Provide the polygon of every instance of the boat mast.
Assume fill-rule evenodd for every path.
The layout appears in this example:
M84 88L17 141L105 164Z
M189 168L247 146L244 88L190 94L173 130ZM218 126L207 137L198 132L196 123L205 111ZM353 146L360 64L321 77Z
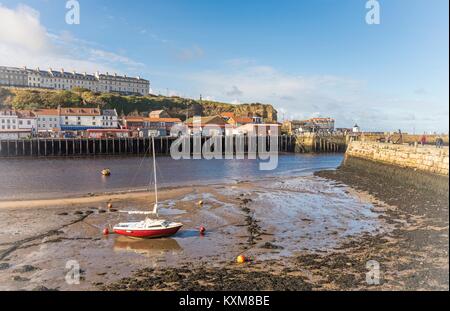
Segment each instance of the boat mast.
M157 185L156 168L155 149L155 144L154 137L152 134L152 145L153 161L154 181L155 199L154 211L155 215L157 213L158 205L158 198Z

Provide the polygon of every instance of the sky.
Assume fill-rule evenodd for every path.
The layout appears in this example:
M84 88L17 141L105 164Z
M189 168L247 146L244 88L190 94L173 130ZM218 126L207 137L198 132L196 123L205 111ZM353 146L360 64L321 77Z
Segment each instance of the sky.
M366 24L366 0L158 0L136 1L102 0L80 0L80 24L66 24L66 0L0 0L0 65L46 69L50 68L93 73L97 71L140 76L150 80L152 93L208 99L233 103L270 103L279 111L279 121L315 117L334 117L338 127L351 127L356 123L365 131L394 131L400 129L409 133L436 132L449 132L449 0L380 0L380 25Z

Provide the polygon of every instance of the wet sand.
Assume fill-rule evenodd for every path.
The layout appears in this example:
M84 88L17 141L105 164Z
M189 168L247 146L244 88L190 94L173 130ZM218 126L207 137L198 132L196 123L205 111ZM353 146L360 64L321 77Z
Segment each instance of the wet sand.
M317 270L319 275L328 275L334 286L341 289L412 290L449 290L449 176L439 176L367 161L349 157L341 168L335 171L325 171L315 174L351 186L358 191L372 196L389 204L390 208L384 210L383 218L394 230L375 236L364 236L357 241L347 243L341 247L343 253L339 256L327 256L323 257L307 256L298 258L301 264L312 271ZM382 277L380 286L359 286L363 264L368 260L375 260L380 263L380 269ZM336 273L339 268L342 272Z
M134 216L118 213L119 210L147 210L153 204L152 193L124 193L49 200L0 202L0 290L99 290L208 290L212 289L227 290L273 289L302 290L334 288L322 276L306 266L299 258L335 256L343 246L364 236L374 236L392 229L382 218L384 210L378 211L373 199L346 186L316 176L262 178L257 181L241 181L234 185L229 184L165 189L160 193L162 217L184 223L183 229L172 238L152 240L135 240L114 235L102 236L102 229L121 221L132 220ZM81 284L68 284L65 278L69 268L66 264L74 259L81 267ZM234 264L238 254L245 254L251 261L243 265ZM201 236L197 230L201 225L207 228L206 235ZM113 204L113 210L106 209L109 202ZM386 204L379 203L384 209ZM205 204L199 205L201 199Z

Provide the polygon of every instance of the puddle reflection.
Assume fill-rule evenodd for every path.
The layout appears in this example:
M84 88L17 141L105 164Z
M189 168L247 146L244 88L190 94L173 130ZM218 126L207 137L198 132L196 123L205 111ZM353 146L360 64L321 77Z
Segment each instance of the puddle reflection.
M122 236L118 236L114 242L114 251L129 251L138 253L142 254L155 255L153 254L169 251L182 251L183 249L175 239L169 238L147 239L135 239L127 237Z

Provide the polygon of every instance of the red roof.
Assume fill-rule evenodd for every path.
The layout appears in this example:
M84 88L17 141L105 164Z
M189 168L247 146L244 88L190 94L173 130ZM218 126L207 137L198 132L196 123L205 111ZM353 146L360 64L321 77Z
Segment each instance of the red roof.
M181 123L181 120L177 118L145 118L144 120L148 122L166 122Z
M225 112L221 114L222 117L229 118L234 118L235 114L232 112Z
M142 122L144 121L144 117L134 116L127 116L123 118L124 121L129 122Z
M253 123L253 119L249 117L236 117L232 119L237 123L241 123L244 124L249 123Z
M47 115L58 116L58 110L56 109L36 109L38 110L33 110L34 114L38 115L36 116L43 115Z
M21 118L34 118L36 115L33 111L29 110L19 110L18 112L17 110L17 115Z
M101 113L100 109L96 108L61 108L61 115L67 116L66 115L86 116L99 116L102 114Z

